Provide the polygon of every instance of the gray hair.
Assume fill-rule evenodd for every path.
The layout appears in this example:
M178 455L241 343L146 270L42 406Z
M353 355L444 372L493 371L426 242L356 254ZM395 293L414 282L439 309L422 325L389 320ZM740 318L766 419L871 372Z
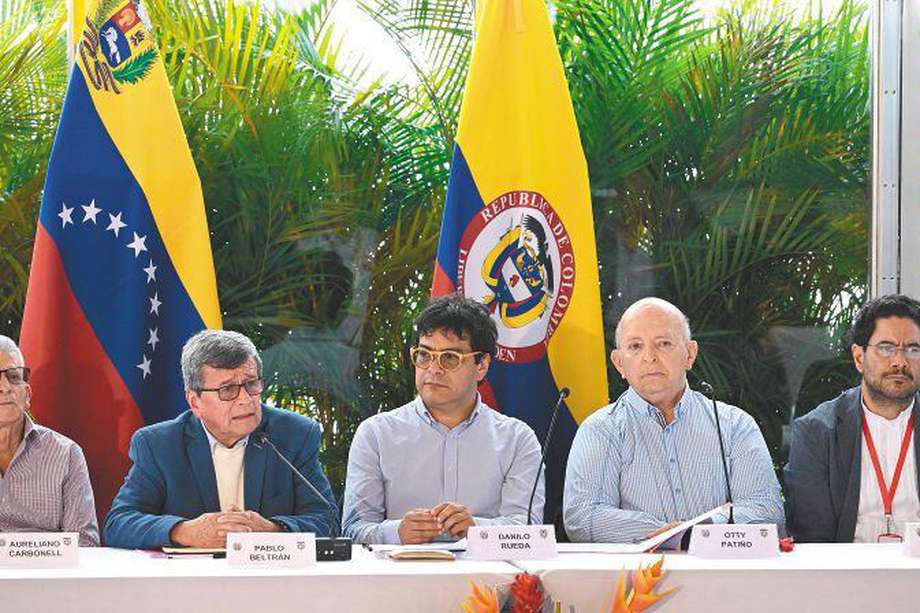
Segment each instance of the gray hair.
M681 333L686 344L692 339L692 334L688 318L680 309L673 304L663 299L655 297L646 297L635 302L627 308L618 321L615 331L615 341L617 346L620 346L621 327L624 320L629 316L645 308L654 307L664 311L675 317L681 323Z
M246 336L237 332L221 330L204 330L191 337L184 345L181 356L181 368L185 390L198 391L202 388L202 367L206 365L218 369L231 369L238 368L251 358L255 361L259 378L262 373L262 361L253 342Z
M0 335L0 354L5 354L13 358L20 366L24 366L25 364L24 358L17 344L11 338L4 335Z

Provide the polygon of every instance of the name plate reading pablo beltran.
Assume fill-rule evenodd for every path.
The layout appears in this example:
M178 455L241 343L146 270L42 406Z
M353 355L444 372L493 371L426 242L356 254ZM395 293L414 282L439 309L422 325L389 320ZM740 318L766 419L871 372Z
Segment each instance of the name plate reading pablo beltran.
M304 568L316 564L316 550L315 535L311 533L288 533L232 533L227 535L227 561L230 566L256 568Z
M78 566L79 536L76 532L59 533L45 532L20 532L18 533L0 533L0 567L7 568L72 568Z
M549 525L510 525L506 526L471 526L467 533L467 557L474 560L542 560L556 557L557 553L554 527Z
M776 524L698 524L693 527L689 549L689 553L702 558L719 559L752 559L776 557L780 554Z

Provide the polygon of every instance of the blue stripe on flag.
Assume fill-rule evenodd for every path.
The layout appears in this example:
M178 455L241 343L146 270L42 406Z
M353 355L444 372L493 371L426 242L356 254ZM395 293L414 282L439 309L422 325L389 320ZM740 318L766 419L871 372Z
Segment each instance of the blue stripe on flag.
M171 418L186 408L179 362L183 342L205 326L178 277L158 232L144 193L112 141L93 104L82 72L74 69L52 152L40 220L56 245L74 293L96 335L136 401L147 424ZM128 245L135 242L135 236L145 237L138 257ZM96 224L89 220L83 206L101 209L96 215ZM150 359L150 373L145 377L139 365ZM112 216L120 214L121 227L116 235ZM70 209L71 224L61 217L64 206ZM146 269L152 261L155 281L149 281ZM153 297L161 303L156 314L151 312ZM159 342L149 342L154 328Z
M471 172L459 145L455 144L442 222L437 255L437 261L442 269L456 286L460 240L469 222L484 206L483 200L473 179Z

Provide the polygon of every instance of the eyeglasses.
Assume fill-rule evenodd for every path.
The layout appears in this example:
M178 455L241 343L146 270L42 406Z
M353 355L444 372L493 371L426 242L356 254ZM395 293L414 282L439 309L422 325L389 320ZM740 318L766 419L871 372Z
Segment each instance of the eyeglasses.
M200 392L217 392L220 400L225 401L236 400L239 396L241 389L245 388L246 392L251 396L257 396L264 390L264 381L261 377L238 384L230 384L222 386L218 388L201 388L196 391Z
M911 344L901 347L892 343L883 342L875 344L868 344L867 347L873 347L880 356L886 358L892 358L896 356L898 352L903 352L904 358L911 360L920 360L920 344Z
M5 376L7 381L11 385L19 385L28 382L31 370L27 367L14 367L0 370L0 376Z
M419 347L415 347L410 350L410 357L412 364L418 368L424 369L428 369L435 360L443 371L453 371L459 368L466 358L483 354L484 352L479 351L467 353L461 353L453 350L433 351Z

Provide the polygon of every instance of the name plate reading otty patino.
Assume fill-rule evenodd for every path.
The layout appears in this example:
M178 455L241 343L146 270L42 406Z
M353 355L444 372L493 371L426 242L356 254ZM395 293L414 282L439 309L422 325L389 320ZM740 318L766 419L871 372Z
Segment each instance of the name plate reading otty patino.
M72 568L78 566L79 536L76 532L59 533L41 532L21 532L17 533L0 533L0 567L7 568Z
M689 553L702 558L721 559L752 559L777 557L779 552L777 529L775 524L699 524L693 527L690 544Z
M315 535L311 533L232 533L227 535L227 558L229 566L257 568L302 568L314 565L316 561L316 550Z
M909 557L920 557L920 523L906 523L904 530L903 553Z
M557 553L554 527L547 525L534 525L530 526L511 525L507 526L471 526L467 533L467 557L474 560L542 560L556 557Z

